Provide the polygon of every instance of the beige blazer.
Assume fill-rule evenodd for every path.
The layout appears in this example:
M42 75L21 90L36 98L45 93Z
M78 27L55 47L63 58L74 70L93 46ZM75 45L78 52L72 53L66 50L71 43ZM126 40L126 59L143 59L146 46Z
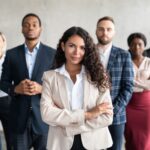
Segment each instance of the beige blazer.
M89 150L98 150L107 148L112 146L112 141L111 136L108 129L108 125L112 124L113 115L101 115L94 119L86 121L85 120L84 112L92 108L98 104L107 101L111 103L111 100L109 90L107 90L104 92L99 92L98 89L89 82L88 81L86 75L84 77L84 100L83 109L72 111L70 107L65 84L64 76L57 72L53 71L49 71L44 73L43 80L43 88L41 101L40 106L41 104L41 113L43 121L50 125L48 136L47 147L48 150L70 150L73 144L74 135L81 134L81 139L84 147Z

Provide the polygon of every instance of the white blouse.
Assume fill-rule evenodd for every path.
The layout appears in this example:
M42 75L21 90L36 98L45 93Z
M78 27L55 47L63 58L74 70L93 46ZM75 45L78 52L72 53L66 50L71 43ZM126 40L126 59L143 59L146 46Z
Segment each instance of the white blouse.
M134 92L141 92L145 90L150 90L150 58L146 57L145 56L142 62L138 68L133 62L134 74Z
M55 69L55 71L60 73L60 74L64 75L65 79L66 86L67 88L67 92L70 104L72 110L81 109L83 108L83 102L84 94L83 96L84 91L83 82L83 76L85 72L84 66L83 65L81 71L78 75L77 73L76 79L77 79L75 83L73 83L73 81L71 79L69 74L65 68L65 65L62 66L62 67Z

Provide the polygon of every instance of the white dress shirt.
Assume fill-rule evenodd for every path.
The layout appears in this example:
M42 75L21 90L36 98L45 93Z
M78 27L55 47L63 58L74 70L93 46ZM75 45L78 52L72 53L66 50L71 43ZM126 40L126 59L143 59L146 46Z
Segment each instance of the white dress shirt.
M34 51L30 52L26 44L25 45L25 55L27 67L28 69L29 77L31 80L33 70L35 63L38 50L39 50L40 42L38 43L37 44L33 50Z
M64 75L65 79L65 81L67 89L67 93L70 104L72 110L81 109L83 108L83 100L84 94L83 96L84 91L83 82L83 74L85 73L85 69L83 65L80 73L76 75L76 81L74 84L73 81L71 79L69 74L65 68L65 65L62 66L62 67L55 69L55 71L60 73L60 74Z
M0 60L0 77L1 79L2 69L2 65L4 61L5 57L5 56L4 54ZM3 97L8 95L4 92L0 90L0 97Z
M112 46L112 42L108 47L108 48L104 50L99 47L98 48L100 56L101 61L105 69L107 69L108 64L111 51Z

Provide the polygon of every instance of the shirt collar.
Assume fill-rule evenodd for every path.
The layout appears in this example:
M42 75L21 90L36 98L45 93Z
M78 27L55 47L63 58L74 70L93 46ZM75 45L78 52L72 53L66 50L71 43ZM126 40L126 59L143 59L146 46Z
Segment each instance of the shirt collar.
M33 52L37 51L36 52L38 51L40 46L40 42L39 41L33 49ZM24 45L26 54L27 53L31 53L28 48L25 42Z
M107 56L106 55L110 54L112 46L112 44L111 42L105 51L100 47L98 47L98 50L100 54L101 55Z
M70 76L66 69L65 68L65 64L64 64L59 68L55 69L56 72L58 72L63 75L69 78L70 78ZM85 68L82 64L82 66L81 70L79 74L76 75L80 77L83 76L85 73Z

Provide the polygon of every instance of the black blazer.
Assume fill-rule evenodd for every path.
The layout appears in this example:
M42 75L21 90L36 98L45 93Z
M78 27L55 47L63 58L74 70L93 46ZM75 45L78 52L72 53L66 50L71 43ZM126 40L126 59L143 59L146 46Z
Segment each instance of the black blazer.
M25 79L29 79L28 71L26 63L24 45L19 46L7 51L4 63L3 64L2 75L1 77L0 88L7 93L12 97L12 100L10 108L10 124L12 128L13 131L17 133L23 133L27 125L27 122L29 118L29 116L31 116L32 122L32 126L34 130L35 133L40 134L44 134L48 132L48 125L47 125L43 122L41 118L40 107L40 102L41 94L36 95L34 96L20 95L16 95L14 92L14 87L20 83L20 81L24 80ZM34 81L39 82L37 83L42 84L42 80L41 79L43 75L44 71L45 71L49 70L52 66L53 61L55 54L55 50L41 43L36 58L35 65L33 71L31 80Z

